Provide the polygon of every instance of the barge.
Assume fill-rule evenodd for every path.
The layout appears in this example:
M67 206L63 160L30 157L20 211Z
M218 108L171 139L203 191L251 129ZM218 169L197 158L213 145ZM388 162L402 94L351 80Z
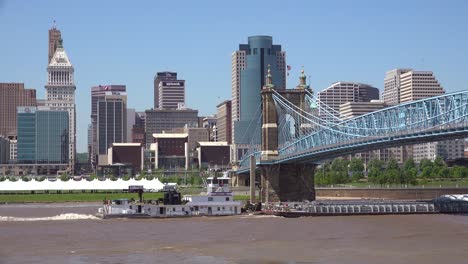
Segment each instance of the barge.
M264 205L264 209L263 213L272 215L288 217L315 216L361 215L379 215L402 214L440 214L444 213L453 214L468 214L468 195L444 195L436 199L424 201L385 200L365 200L333 201L317 201L301 203L292 202L290 203L276 203Z
M138 192L140 198L138 202L126 199L109 200L104 203L103 207L99 208L97 216L104 219L115 218L160 218L183 217L206 216L218 216L237 215L241 213L242 201L234 201L234 196L229 187L229 178L225 176L221 177L211 177L207 178L207 186L206 195L188 195L181 197L180 192L177 191L176 186L165 185L163 189L164 195L164 199L156 200L144 201L142 197L143 191L143 186L129 186L129 192Z

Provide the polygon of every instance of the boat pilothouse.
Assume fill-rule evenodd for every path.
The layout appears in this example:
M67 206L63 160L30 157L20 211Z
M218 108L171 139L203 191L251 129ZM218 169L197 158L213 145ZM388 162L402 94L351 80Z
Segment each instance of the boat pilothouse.
M175 186L167 185L163 187L164 198L157 201L144 201L140 195L140 202L135 202L123 199L108 201L99 210L98 216L105 218L155 218L176 217L230 215L240 214L242 205L241 201L235 201L233 194L229 189L229 178L224 176L222 177L211 177L207 178L207 190L206 195L185 195L182 199ZM143 193L134 186L130 186L128 191Z

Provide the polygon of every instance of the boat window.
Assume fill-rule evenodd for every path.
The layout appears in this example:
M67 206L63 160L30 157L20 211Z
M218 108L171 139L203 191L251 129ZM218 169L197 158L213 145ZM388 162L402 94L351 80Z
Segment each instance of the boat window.
M230 200L229 197L226 197L226 201L229 201Z
M214 184L218 184L218 179L213 179L212 182Z
M208 197L208 201L213 201L213 197Z
M185 211L185 208L182 208L182 211Z
M222 207L222 210L225 210L225 207Z
M129 209L132 209L132 206L129 206Z
M217 211L220 211L220 207L217 207Z
M173 208L173 211L175 211L175 208Z

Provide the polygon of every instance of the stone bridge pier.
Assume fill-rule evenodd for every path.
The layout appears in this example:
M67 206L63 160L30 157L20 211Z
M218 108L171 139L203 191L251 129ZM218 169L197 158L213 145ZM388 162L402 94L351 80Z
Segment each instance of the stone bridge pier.
M276 89L272 83L269 69L266 78L266 84L262 89L261 93L262 99L262 144L260 161L261 179L261 196L262 202L293 201L315 200L314 175L315 165L311 164L297 163L282 163L276 164L274 163L268 164L278 158L278 115L274 100L272 95L276 92L298 107L305 110L308 106L305 101L305 97L309 88L306 84L306 78L303 70L300 77L300 84L294 89ZM295 122L301 124L300 119Z
M260 165L261 177L261 196L262 202L271 202L304 201L306 200L311 201L315 200L314 171L316 166L312 164L304 164L284 163L286 164L266 165Z

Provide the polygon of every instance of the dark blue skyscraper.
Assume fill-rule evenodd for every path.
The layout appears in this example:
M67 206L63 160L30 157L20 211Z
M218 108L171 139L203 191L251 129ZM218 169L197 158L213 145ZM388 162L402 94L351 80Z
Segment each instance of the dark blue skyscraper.
M273 41L271 36L252 36L248 38L248 44L239 44L239 50L232 54L232 106L234 129L234 143L238 149L242 144L248 144L252 133L259 124L251 124L251 121L256 118L256 114L260 114L261 100L260 92L265 83L265 77L269 67L272 75L273 83L277 89L286 89L286 73L285 52L281 50L281 45L273 45ZM241 154L237 152L236 156L239 157Z

